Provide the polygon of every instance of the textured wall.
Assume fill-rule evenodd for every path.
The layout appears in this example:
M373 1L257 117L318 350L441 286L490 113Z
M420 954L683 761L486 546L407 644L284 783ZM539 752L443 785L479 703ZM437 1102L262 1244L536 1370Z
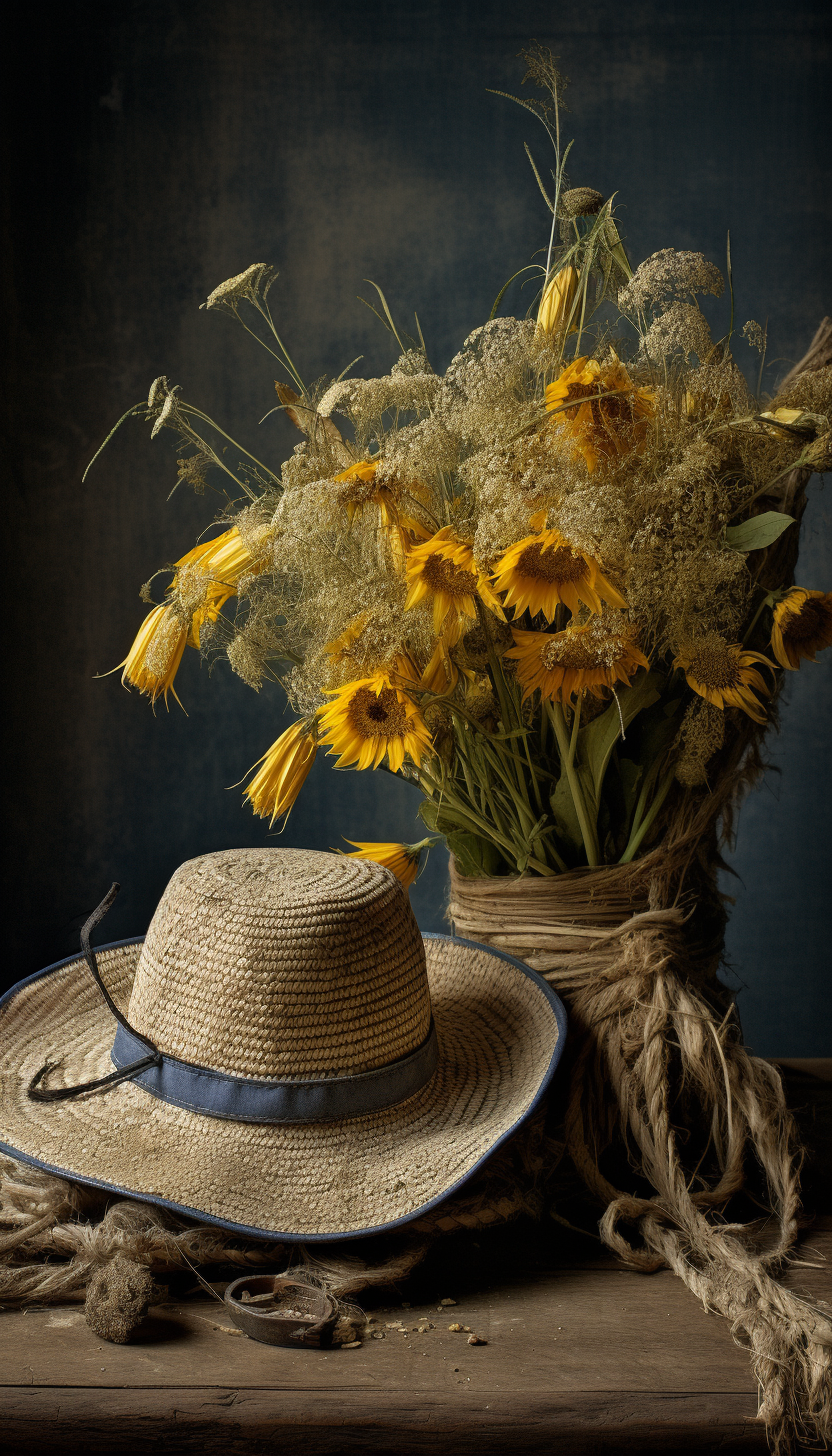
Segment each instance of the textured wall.
M78 924L114 876L124 884L107 937L141 932L172 869L186 857L216 847L274 842L230 790L279 731L283 710L276 690L255 695L225 669L210 677L191 652L176 682L188 713L157 711L101 674L121 660L144 611L137 590L157 566L187 550L213 511L208 499L180 492L166 501L176 473L171 448L131 423L81 485L82 469L110 425L163 371L256 451L281 460L295 440L280 414L256 425L273 402L271 362L229 321L197 311L211 287L256 259L282 268L271 298L303 373L313 378L363 353L367 373L390 367L386 336L354 296L375 278L401 314L417 309L437 368L487 314L498 288L543 242L547 218L522 150L525 139L544 151L531 118L485 90L519 86L518 49L532 35L553 43L571 80L572 182L620 193L631 255L638 260L661 246L700 248L721 263L730 226L739 317L769 318L771 386L829 310L828 8L818 3L681 3L505 4L310 0L300 8L270 0L129 0L98 6L70 2L21 14L7 82L10 252L2 276L9 329L7 551L7 719L9 980L75 949ZM796 1055L830 1051L828 975L831 662L799 674L773 755L782 768L746 805L735 855L738 903L729 942L747 1034L760 1051ZM340 839L414 836L415 793L382 775L338 774L319 759L284 840L325 849ZM805 528L804 585L832 587L829 508L816 479ZM437 854L413 894L424 928L441 927L444 865Z

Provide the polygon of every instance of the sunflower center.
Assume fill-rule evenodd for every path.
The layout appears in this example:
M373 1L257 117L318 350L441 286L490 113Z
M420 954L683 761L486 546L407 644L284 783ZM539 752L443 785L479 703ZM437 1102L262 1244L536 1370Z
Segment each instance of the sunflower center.
M816 598L808 598L802 605L799 611L787 619L782 628L782 634L785 640L795 644L816 644L832 627L832 612L823 600Z
M474 573L450 561L435 551L427 558L422 569L422 577L433 592L443 592L452 597L461 597L474 595L476 589L477 579Z
M721 691L735 687L742 681L742 675L736 653L727 644L717 641L702 643L691 656L689 674L703 686Z
M359 688L351 699L348 710L349 721L354 730L365 738L403 736L407 731L407 718L404 706L400 702L395 691L386 687L378 695L369 688Z
M525 576L550 582L577 582L585 579L588 573L587 563L581 556L577 556L569 547L542 547L538 542L526 547L519 556L517 566L518 572Z

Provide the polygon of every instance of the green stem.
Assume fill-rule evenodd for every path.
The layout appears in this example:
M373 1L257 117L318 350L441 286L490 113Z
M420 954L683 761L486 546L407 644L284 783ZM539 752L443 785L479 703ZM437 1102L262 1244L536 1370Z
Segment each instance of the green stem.
M461 827L489 840L502 850L516 863L518 856L516 848L508 838L497 833L494 827L482 819L470 805L461 804L457 795L448 792L446 786L439 784L422 766L419 771L420 780L426 781L429 790L428 797L437 797L456 801L451 810L454 818L460 821ZM539 874L550 875L554 873L550 866L534 857L530 857L528 862Z
M767 593L759 605L750 623L743 636L743 645L746 646L749 642L754 629L766 605L771 605L771 598L769 593Z
M263 306L255 305L260 313L265 318L291 372L302 393L306 393L304 384L282 340L277 332L268 304Z
M546 706L558 744L562 767L566 774L581 832L588 863L592 867L597 867L599 858L597 839L594 827L591 823L577 773L570 757L570 745L561 704L546 702Z
M269 475L274 480L279 483L281 478L268 466L230 436L212 419L194 406L188 405L182 405L182 413L191 414L202 420L209 425Z
M647 832L653 823L666 798L674 780L675 768L671 767L666 774L654 798L650 808L639 828L634 831L626 848L619 861L622 865L631 862L638 850Z
M568 756L570 765L574 763L581 717L582 696L578 696L576 705L573 711L573 721L569 747L569 754Z

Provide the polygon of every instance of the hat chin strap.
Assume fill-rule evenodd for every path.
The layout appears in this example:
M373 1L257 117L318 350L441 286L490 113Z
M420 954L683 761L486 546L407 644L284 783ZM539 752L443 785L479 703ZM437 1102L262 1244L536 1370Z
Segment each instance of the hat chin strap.
M81 930L81 944L86 963L118 1026L110 1057L116 1070L107 1076L72 1086L45 1089L40 1083L60 1062L46 1062L32 1078L27 1089L30 1100L42 1103L59 1102L130 1080L158 1100L214 1118L268 1124L338 1121L386 1110L417 1094L432 1078L439 1061L438 1039L432 1016L425 1041L408 1054L372 1070L344 1076L259 1080L220 1072L165 1055L146 1037L135 1030L115 1003L101 977L89 936L110 909L121 887L115 882Z
M120 890L120 885L115 881L104 898L84 924L80 933L81 947L89 969L113 1016L135 1042L145 1049L145 1055L132 1063L121 1067L107 1076L89 1082L51 1089L42 1087L41 1083L51 1070L60 1065L60 1061L46 1062L31 1079L26 1093L31 1100L42 1103L62 1101L130 1079L138 1072L160 1063L163 1056L149 1039L133 1029L114 1001L102 979L90 941L91 933L103 919L113 904Z

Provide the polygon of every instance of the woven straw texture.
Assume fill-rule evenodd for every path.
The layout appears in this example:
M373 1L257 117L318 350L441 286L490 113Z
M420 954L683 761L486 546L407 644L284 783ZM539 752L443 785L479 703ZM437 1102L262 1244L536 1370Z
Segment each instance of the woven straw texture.
M69 1085L108 1074L115 1025L81 958L20 989L0 1012L0 1142L71 1176L154 1198L261 1233L311 1239L375 1230L412 1216L452 1191L527 1113L549 1073L559 1034L554 1008L539 982L488 949L419 936L405 895L389 870L314 852L263 850L212 855L181 867L167 889L143 946L116 947L98 955L101 974L118 1004L129 1008L133 1023L171 1055L243 1076L293 1078L365 1071L406 1054L425 1038L432 1006L441 1049L438 1070L421 1092L391 1109L348 1120L314 1125L257 1125L214 1119L163 1103L131 1082L50 1106L29 1101L26 1086L47 1058L62 1061L49 1075L50 1086ZM315 933L315 904L321 905L321 935Z
M223 1072L256 1078L308 1078L359 1073L388 1063L419 1047L429 1031L430 1009L422 937L397 880L380 865L312 851L248 849L211 854L185 863L174 874L151 922L131 993L128 1020L166 1054ZM326 1016L326 1034L321 1034L321 1010Z

